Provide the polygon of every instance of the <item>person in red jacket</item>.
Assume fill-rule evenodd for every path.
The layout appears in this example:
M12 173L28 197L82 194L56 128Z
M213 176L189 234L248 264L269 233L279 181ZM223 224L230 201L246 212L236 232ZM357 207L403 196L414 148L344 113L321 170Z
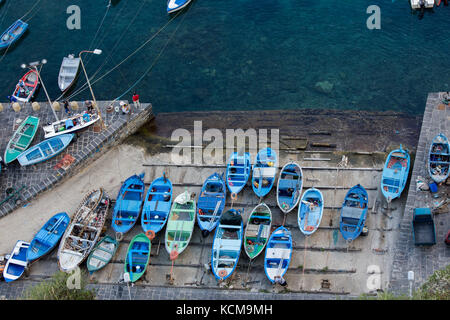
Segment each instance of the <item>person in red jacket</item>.
M135 91L132 98L135 108L138 109L140 109L140 105L139 96Z

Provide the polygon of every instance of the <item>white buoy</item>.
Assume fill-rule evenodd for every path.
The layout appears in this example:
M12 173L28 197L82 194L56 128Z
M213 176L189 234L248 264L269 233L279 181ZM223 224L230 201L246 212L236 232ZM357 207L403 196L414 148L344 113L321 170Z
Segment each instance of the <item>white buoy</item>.
M3 105L4 104L0 103L0 111L1 113L4 109Z
M15 112L20 112L21 108L20 104L16 102L14 103L13 103L12 107Z
M60 106L59 102L55 101L54 103L53 101L52 107L55 111L59 111L61 110L61 106Z
M40 109L40 104L38 102L34 102L33 101L32 106L33 111L39 111Z
M78 110L78 103L76 101L72 101L70 104L71 109L74 110Z

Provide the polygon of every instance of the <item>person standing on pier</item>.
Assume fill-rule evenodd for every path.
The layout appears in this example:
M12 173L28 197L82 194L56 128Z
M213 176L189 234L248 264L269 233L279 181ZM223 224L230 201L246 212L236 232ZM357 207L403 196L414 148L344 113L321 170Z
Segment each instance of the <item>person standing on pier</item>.
M93 110L93 102L88 100L86 100L85 103L86 109L87 107L87 112L91 114L92 114Z
M135 91L132 98L134 105L134 106L136 109L140 109L141 106L140 105L139 96Z
M70 116L71 114L69 107L69 103L66 99L64 102L64 107L66 114Z

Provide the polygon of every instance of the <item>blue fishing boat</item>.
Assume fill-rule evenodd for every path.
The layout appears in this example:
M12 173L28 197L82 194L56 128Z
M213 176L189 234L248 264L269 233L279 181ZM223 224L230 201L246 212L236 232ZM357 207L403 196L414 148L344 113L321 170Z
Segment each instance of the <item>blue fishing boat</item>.
M28 262L31 262L42 257L54 249L62 237L68 226L70 221L70 217L64 212L56 214L48 220L35 236L31 242L28 250L26 254L26 258Z
M286 214L293 210L297 205L299 203L303 185L303 175L301 167L297 163L293 162L289 162L281 169L280 176L278 180L277 187L277 203L282 212Z
M448 139L444 134L440 133L433 139L430 148L428 162L428 169L430 176L436 183L440 183L445 181L449 177L450 169L450 145Z
M3 49L8 47L22 36L27 29L28 28L28 24L19 19L16 21L7 29L3 33L0 37L0 49Z
M191 1L192 0L168 0L167 5L167 11L168 13L172 13L182 9L188 5Z
M400 148L390 152L386 160L384 168L382 174L381 185L381 189L382 193L389 203L396 198L400 196L406 184L408 177L410 165L410 157L407 150L404 150L400 144Z
M301 199L300 205L298 211L298 224L301 232L306 235L310 235L314 233L318 228L320 224L323 214L324 205L324 201L322 193L317 188L311 188L305 191Z
M30 243L20 240L16 244L13 251L10 256L6 264L3 272L3 276L6 282L11 282L20 278L24 271L27 266L27 262L26 255L28 249L30 245Z
M243 229L242 212L239 210L231 209L223 213L218 226L216 229L213 244L211 260L211 269L216 279L220 281L227 279L234 271L237 265L240 255L243 236Z
M197 221L204 237L206 237L218 224L225 206L226 198L226 187L223 178L223 174L214 173L206 179L202 187L200 195L198 200L197 207L198 208Z
M230 157L229 161L227 164L226 177L226 181L229 191L237 195L245 186L247 182L250 175L251 167L251 158L249 153L239 154L238 152L234 152Z
M366 190L359 184L350 189L346 195L341 210L339 223L340 225L340 230L343 237L346 241L351 241L357 238L361 233L365 224L368 208L368 195Z
M173 187L171 182L163 173L163 177L156 178L151 184L145 198L141 220L141 226L146 233L150 230L155 234L161 230L167 222L172 202Z
M130 230L135 224L139 216L144 200L144 195L145 185L143 181L145 173L141 173L140 175L134 175L128 178L122 185L119 191L114 208L112 222L112 227L115 232L124 234Z
M267 247L265 253L264 266L264 270L267 277L272 283L282 283L282 279L288 268L291 258L293 249L292 242L292 236L290 231L285 228L286 227L281 226L272 233L268 241Z
M75 134L65 134L56 137L45 140L38 144L31 147L26 151L19 155L17 159L22 166L30 165L42 162L54 157L60 153L66 148L74 138Z
M255 163L253 166L252 179L252 186L253 190L258 197L263 197L269 193L273 186L275 181L275 177L277 172L277 156L274 150L270 148L266 148L259 151L256 158Z

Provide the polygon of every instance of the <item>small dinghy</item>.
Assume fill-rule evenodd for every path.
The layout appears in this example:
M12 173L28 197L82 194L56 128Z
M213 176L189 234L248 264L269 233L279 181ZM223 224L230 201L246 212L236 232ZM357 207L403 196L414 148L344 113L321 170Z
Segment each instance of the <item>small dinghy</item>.
M64 212L56 214L48 220L35 236L31 242L28 250L26 256L26 258L29 263L42 257L52 251L56 246L61 239L68 226L70 221L70 217Z
M323 195L317 188L311 188L305 191L301 199L300 205L298 211L298 224L300 229L302 233L306 235L310 235L314 233L318 228L320 224L322 218L324 205Z
M196 204L195 200L192 197L196 195L189 193L187 190L176 197L173 203L166 227L165 240L165 246L166 250L174 259L185 250L189 243L195 226Z
M168 0L167 5L167 11L168 13L172 13L182 9L188 5L191 1L192 0Z
M33 146L29 149L18 156L17 160L18 160L21 166L25 166L34 164L42 162L54 157L62 152L71 142L75 135L73 134L66 134L59 136L55 137L45 140L38 144Z
M15 159L29 147L37 131L39 123L39 118L31 116L28 116L20 125L10 140L6 148L4 156L4 160L5 164L8 164L15 160Z
M10 255L10 257L6 263L5 268L4 266L3 276L6 282L11 282L15 280L19 279L24 272L27 265L27 261L26 257L27 251L30 245L30 243L20 240L16 244L13 251Z
M242 212L234 209L231 209L222 214L218 227L216 228L212 251L211 265L212 271L216 279L220 281L227 279L234 271L237 265L240 255L243 236L243 229Z
M281 170L277 185L277 203L282 212L286 214L293 210L297 205L299 203L303 185L303 175L301 167L297 163L293 162L289 162Z
M172 202L173 187L171 181L164 176L158 178L153 181L149 188L144 202L141 220L141 225L145 233L151 230L155 234L161 230L167 222Z
M30 70L21 78L16 86L12 96L18 101L27 103L33 98L37 88L39 84L39 79L38 74L36 70Z
M440 133L433 139L430 147L428 163L428 169L430 176L436 183L440 183L445 181L449 176L450 170L450 145L448 139L444 134Z
M140 233L133 238L130 243L127 253L125 261L124 270L125 273L129 273L131 282L135 282L145 273L150 257L151 246L151 242L148 237L144 233Z
M424 8L433 8L435 3L435 0L410 0L410 4L412 9L421 9L423 5Z
M43 127L45 134L45 138L47 139L58 135L70 133L89 127L100 119L98 114L96 113L91 114L87 112L83 112L85 113L75 115L68 118L57 121Z
M249 216L246 226L244 236L244 249L247 255L251 260L256 258L264 249L270 236L272 220L272 214L270 209L265 203L261 203L255 207Z
M382 192L388 203L400 196L406 184L408 178L410 163L410 157L407 150L404 150L400 144L400 149L397 149L390 152L386 160L384 168L382 173L381 186Z
M109 236L105 236L104 238L99 241L90 254L87 259L86 265L89 272L91 274L101 269L107 265L111 261L115 254L119 244L117 240Z
M16 41L24 34L28 27L28 24L19 19L15 22L5 31L3 33L0 38L0 49L3 49L8 47Z
M292 254L293 247L292 246L292 237L291 232L282 226L275 230L270 237L267 246L265 253L264 267L265 273L267 277L273 284L278 283L282 283L283 277L288 269Z
M273 186L275 181L275 177L277 172L277 154L270 148L266 148L259 151L257 155L255 163L253 167L252 178L252 186L253 190L258 197L263 197L269 193Z
M68 57L64 57L61 65L58 77L58 84L61 91L64 92L71 88L74 83L79 71L80 65L80 58L75 58L74 55L69 55Z
M226 198L226 187L223 178L223 174L214 173L206 179L202 187L201 193L199 197L197 206L198 210L197 221L204 237L206 237L218 224L220 218L225 206Z
M238 194L245 186L248 180L250 175L251 167L250 154L247 152L242 155L235 151L230 157L228 164L227 162L226 177L226 182L229 189L231 193Z
M58 264L61 271L70 272L80 265L89 254L94 247L103 229L110 204L110 199L102 188L92 191L85 196L77 210L69 226L64 234L58 249Z
M366 220L368 208L368 195L366 190L359 184L350 189L346 195L345 199L342 206L339 223L341 233L344 239L348 241L351 241L357 238L361 234Z
M130 230L135 224L140 214L144 200L144 195L145 185L143 180L145 173L141 173L140 175L134 175L128 178L122 185L119 191L114 208L112 220L112 227L115 232L124 234Z

